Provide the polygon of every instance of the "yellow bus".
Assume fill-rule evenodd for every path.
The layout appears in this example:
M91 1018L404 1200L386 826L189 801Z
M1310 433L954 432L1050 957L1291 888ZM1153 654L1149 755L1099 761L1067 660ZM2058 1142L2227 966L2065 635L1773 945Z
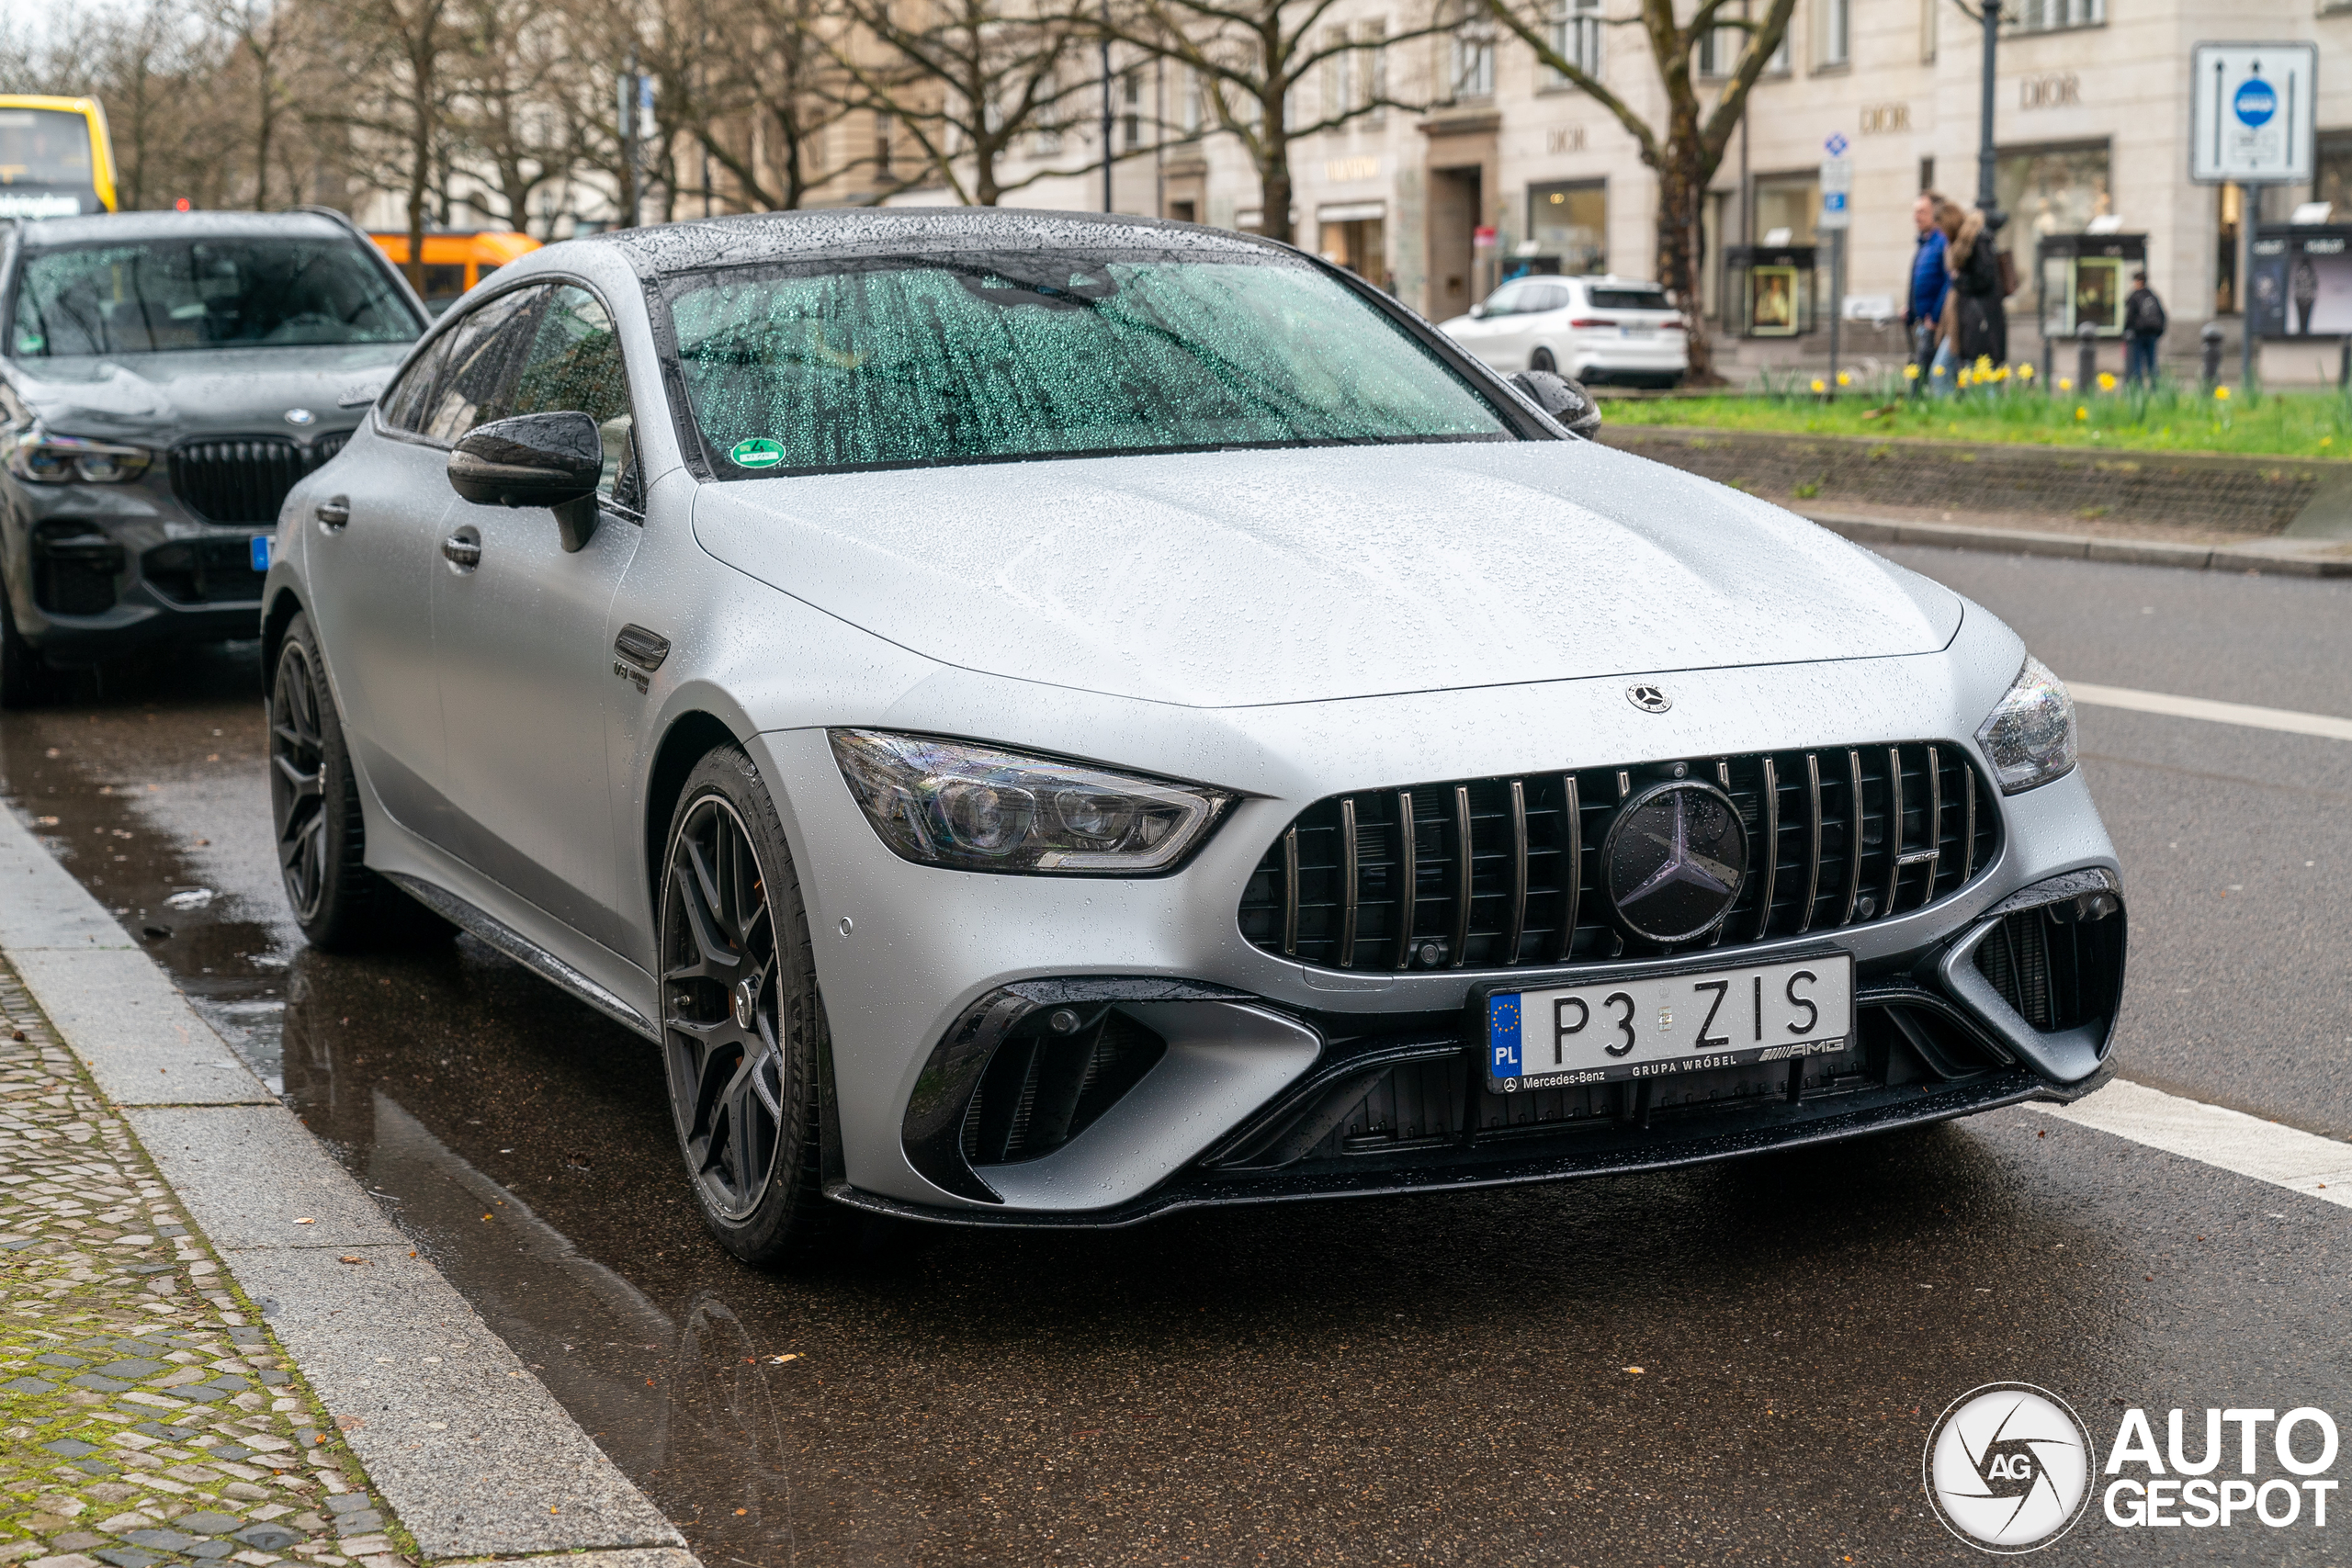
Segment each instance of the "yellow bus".
M473 232L429 232L424 237L421 295L435 315L459 296L503 265L542 246L541 243L522 232L487 231ZM409 242L407 234L377 232L369 236L394 265L405 268L409 260Z
M60 96L0 95L0 218L32 219L85 214L117 210L116 169L104 111L95 100Z

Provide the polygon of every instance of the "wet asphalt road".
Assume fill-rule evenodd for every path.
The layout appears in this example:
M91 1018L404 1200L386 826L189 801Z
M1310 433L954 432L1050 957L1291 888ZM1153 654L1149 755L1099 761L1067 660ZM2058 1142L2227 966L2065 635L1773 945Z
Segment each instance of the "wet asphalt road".
M353 1170L713 1564L1311 1562L1602 1564L1973 1561L1925 1511L1919 1449L1938 1411L1976 1383L2028 1380L2066 1397L2106 1449L2121 1405L2352 1408L2352 1213L2025 1111L1730 1167L1498 1193L1185 1216L1109 1236L875 1233L865 1258L812 1279L762 1276L719 1255L692 1212L650 1049L469 939L401 958L337 961L306 952L285 919L268 841L254 656L236 648L120 671L48 709L0 718L0 787ZM2090 708L2086 763L2128 870L2135 953L2120 1058L2127 1075L2340 1136L2352 1135L2352 972L2340 934L2352 919L2352 745ZM1902 556L2007 615L2060 672L2092 682L2352 715L2352 586L1917 551ZM2317 1562L2351 1526L2120 1531L2093 1515L2043 1561Z

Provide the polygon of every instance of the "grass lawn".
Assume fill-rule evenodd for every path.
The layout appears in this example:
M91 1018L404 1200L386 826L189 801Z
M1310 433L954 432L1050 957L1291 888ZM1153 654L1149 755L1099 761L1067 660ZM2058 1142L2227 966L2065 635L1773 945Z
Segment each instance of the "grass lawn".
M1849 385L1833 401L1805 389L1772 388L1758 394L1611 400L1602 404L1607 422L1617 425L1688 426L1829 435L1886 436L2033 444L2109 450L2192 451L2289 456L2305 458L2352 457L2352 399L2324 391L2275 392L2250 397L2240 388L2222 388L2227 397L2169 387L2152 391L2041 389L2015 380L1939 398L1908 396L1904 382L1892 379L1875 388Z

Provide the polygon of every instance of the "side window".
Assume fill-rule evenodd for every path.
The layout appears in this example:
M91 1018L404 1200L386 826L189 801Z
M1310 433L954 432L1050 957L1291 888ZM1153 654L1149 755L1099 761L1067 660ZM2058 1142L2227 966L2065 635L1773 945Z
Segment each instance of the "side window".
M599 424L606 457L599 493L632 510L639 510L633 418L623 357L611 317L595 296L575 286L555 288L537 321L515 380L510 413L583 412Z
M446 334L438 338L413 362L398 381L379 397L380 416L388 428L412 434L422 434L434 384L447 357L450 338Z
M501 295L472 310L448 334L449 347L443 370L436 379L421 433L436 441L452 444L479 424L505 416L513 373L536 316L536 308L549 291L542 288L526 288Z

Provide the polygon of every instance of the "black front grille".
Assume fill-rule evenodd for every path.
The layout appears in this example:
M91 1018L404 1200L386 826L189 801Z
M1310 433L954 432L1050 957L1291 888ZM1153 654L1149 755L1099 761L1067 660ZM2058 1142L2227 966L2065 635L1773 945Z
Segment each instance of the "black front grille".
M348 432L323 435L308 446L279 435L191 441L171 450L169 463L173 491L190 511L207 521L226 525L274 525L288 492L303 476L327 462L348 442Z
M1043 1156L1076 1136L1138 1083L1165 1053L1165 1041L1136 1021L1114 1010L1096 1010L1091 1021L1067 1009L1056 1014L1076 1025L1069 1033L1041 1032L1013 1036L997 1049L966 1114L962 1130L962 1150L968 1164L983 1167Z
M1629 767L1459 781L1329 797L1309 807L1265 853L1246 888L1238 914L1242 933L1260 950L1322 967L1383 971L1601 961L1836 929L1914 910L1955 891L1992 861L1999 844L1998 810L1960 747L1949 742L1908 743L1647 763ZM1716 782L1734 800L1749 834L1750 870L1729 916L1707 937L1676 949L1620 932L1601 891L1600 847L1619 803L1652 783L1681 775Z
M141 576L152 591L176 604L193 605L259 602L266 574L253 569L250 540L243 538L178 540L149 550L141 558Z

